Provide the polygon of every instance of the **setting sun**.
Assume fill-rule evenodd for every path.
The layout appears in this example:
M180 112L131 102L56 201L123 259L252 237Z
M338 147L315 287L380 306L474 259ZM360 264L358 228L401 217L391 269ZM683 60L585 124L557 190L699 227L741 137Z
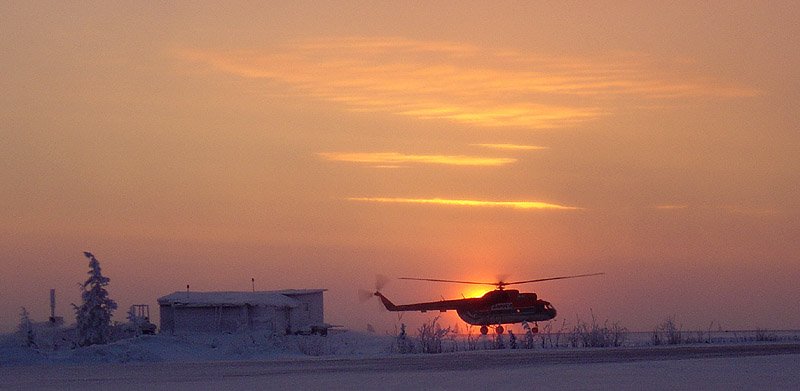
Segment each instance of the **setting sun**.
M479 298L488 292L493 290L494 288L489 287L475 286L466 286L461 288L462 294L464 298Z

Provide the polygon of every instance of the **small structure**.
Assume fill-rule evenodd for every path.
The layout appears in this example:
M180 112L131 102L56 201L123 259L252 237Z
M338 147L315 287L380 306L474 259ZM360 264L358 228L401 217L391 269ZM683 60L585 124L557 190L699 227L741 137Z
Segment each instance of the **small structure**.
M160 310L160 329L162 333L203 332L270 331L282 334L298 334L313 333L326 334L328 326L324 324L323 313L323 293L326 289L303 289L301 290L288 290L245 292L194 292L186 291L169 294L158 299Z
M133 304L128 311L128 328L132 330L135 335L146 334L155 334L156 329L156 325L150 322L150 316L149 305L145 304Z

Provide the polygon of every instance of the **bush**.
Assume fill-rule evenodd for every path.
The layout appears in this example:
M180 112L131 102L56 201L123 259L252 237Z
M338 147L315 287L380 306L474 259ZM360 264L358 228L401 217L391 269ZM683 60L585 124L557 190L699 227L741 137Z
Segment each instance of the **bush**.
M542 348L557 348L561 346L561 340L563 335L568 340L567 329L568 331L567 322L564 318L558 331L553 331L553 322L548 322L543 326L542 331L539 335Z
M607 319L601 326L596 320L595 316L592 313L592 322L588 324L578 319L577 323L569 337L571 347L615 347L622 346L627 338L628 330L617 323L609 325Z
M651 340L654 345L660 345L664 344L673 345L682 344L686 342L682 332L681 326L677 325L673 319L674 318L669 318L657 326L652 335Z
M413 352L413 344L408 338L406 332L406 326L403 322L400 327L400 331L396 337L393 352L404 354Z
M438 324L439 317L437 316L430 321L422 324L418 330L418 337L419 347L422 353L443 353L443 340L452 333L451 327L443 328Z
M467 327L468 331L466 337L466 350L471 351L478 350L478 343L482 336L481 334L475 335L473 333L473 327Z
M493 348L501 350L506 348L503 334L495 334Z
M713 326L713 320L709 325L707 329L703 329L701 328L695 331L693 335L686 338L686 342L693 343L712 343L712 335L711 331Z
M768 332L764 329L758 328L757 330L756 328L755 340L761 342L771 342L778 341L779 338L773 333Z
M529 323L524 321L522 322L522 326L525 331L525 338L522 346L526 349L533 349L535 344L534 336L535 334L532 329Z

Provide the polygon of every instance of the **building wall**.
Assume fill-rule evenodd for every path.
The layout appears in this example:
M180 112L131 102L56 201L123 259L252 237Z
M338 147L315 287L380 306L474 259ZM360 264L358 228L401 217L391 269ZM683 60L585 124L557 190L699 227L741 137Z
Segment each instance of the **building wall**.
M288 294L286 295L301 302L297 308L293 308L291 312L291 320L292 328L291 332L295 332L303 330L307 330L314 325L322 325L324 321L323 302L323 295L321 291L317 293L299 294Z
M236 307L218 307L217 319L218 323L217 331L222 332L234 332L248 330L248 315L246 306L240 306Z
M289 308L281 308L265 306L254 306L248 307L249 313L249 320L250 330L254 330L271 331L281 333L286 332L289 322Z
M172 307L170 305L160 304L159 307L160 321L160 325L159 329L161 333L174 333L174 323Z
M160 305L161 323L161 332L166 333L197 332L236 332L248 330L269 331L281 333L297 331L288 329L290 322L289 309L266 306L251 306L247 305L235 306L220 306L196 307Z

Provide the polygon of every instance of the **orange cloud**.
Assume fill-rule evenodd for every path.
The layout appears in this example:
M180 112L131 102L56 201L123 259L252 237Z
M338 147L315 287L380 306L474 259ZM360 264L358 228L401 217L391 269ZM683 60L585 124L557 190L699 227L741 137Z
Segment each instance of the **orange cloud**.
M513 158L501 158L455 155L412 155L393 152L361 153L326 152L317 154L327 160L334 161L375 164L381 167L396 167L400 164L406 163L429 164L453 165L458 166L499 166L513 163L517 160Z
M539 150L548 149L548 147L529 145L522 145L503 143L498 143L494 144L488 143L483 143L481 144L471 144L472 146L476 146L493 149L506 150Z
M583 208L533 201L501 201L479 200L449 199L442 199L438 198L428 199L406 198L362 197L346 198L351 201L382 203L396 203L417 204L455 206L480 207L497 207L528 210L532 209L545 210L578 210Z
M654 208L664 210L673 210L686 209L690 206L683 204L664 204L662 205L658 205Z
M756 95L757 91L725 85L689 75L672 76L652 70L643 59L630 55L607 59L558 57L507 50L484 49L470 45L447 42L422 41L399 38L368 38L347 37L293 41L285 45L266 49L233 51L188 49L180 51L179 56L187 60L207 64L213 69L247 78L265 78L285 83L308 95L346 105L350 110L384 112L424 119L439 119L478 126L544 128L571 126L609 114L613 109L605 99L617 96L631 96L640 99L670 99L697 96L736 97ZM568 98L593 96L592 105L585 105L586 99Z

